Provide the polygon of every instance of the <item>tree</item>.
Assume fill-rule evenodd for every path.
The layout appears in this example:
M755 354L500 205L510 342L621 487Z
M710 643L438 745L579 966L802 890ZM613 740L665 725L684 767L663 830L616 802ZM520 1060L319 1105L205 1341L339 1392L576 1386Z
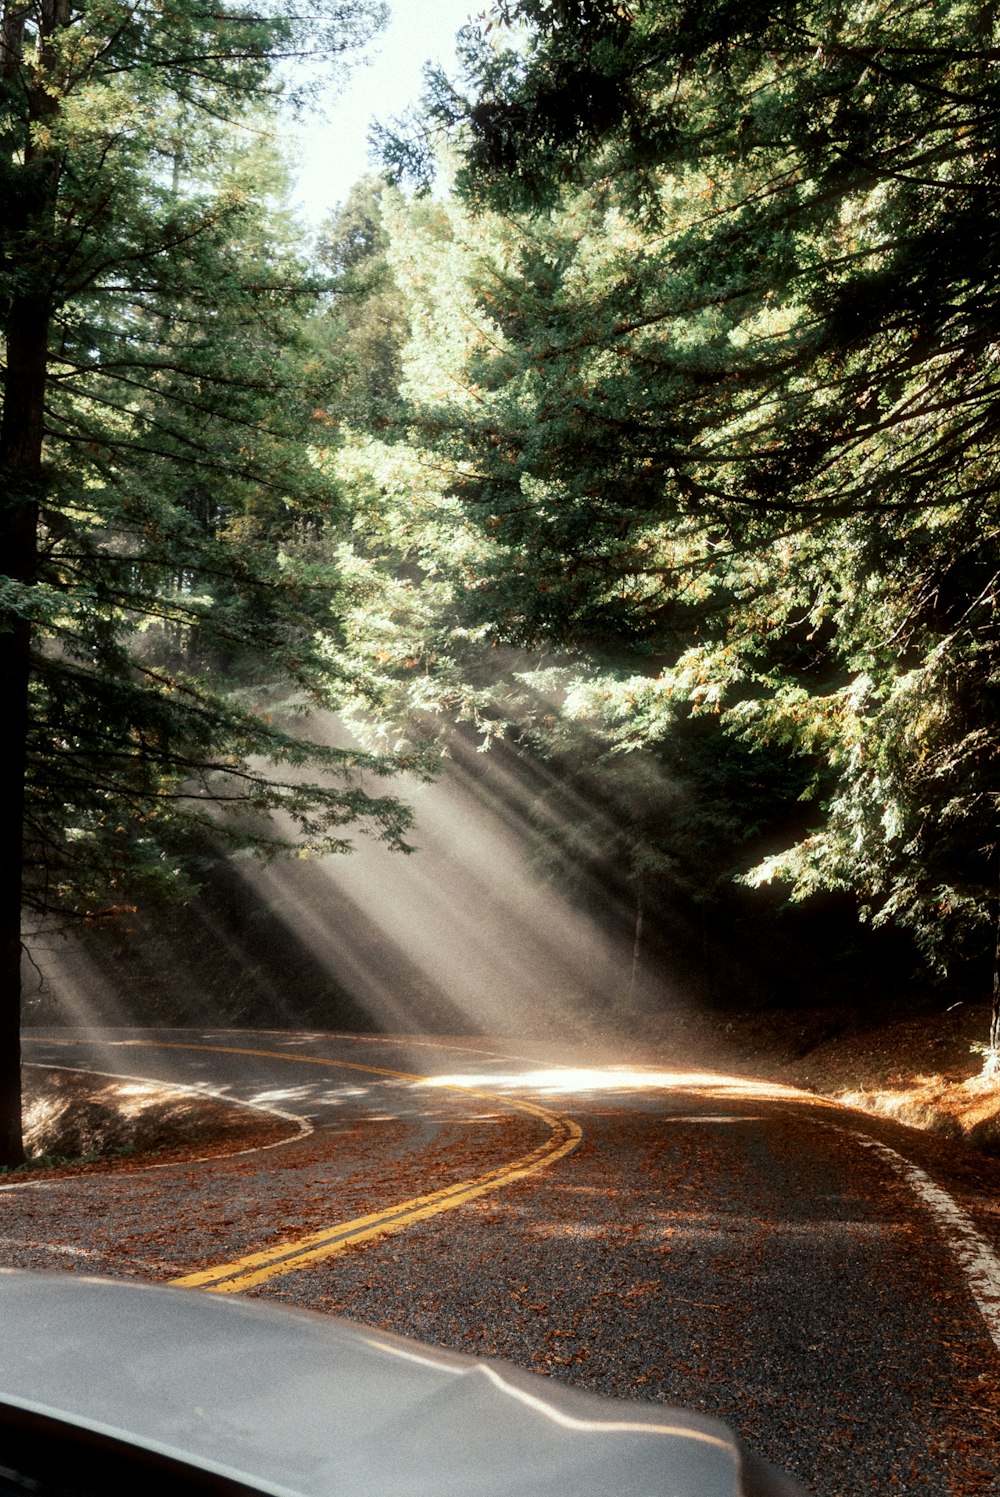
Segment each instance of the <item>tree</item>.
M549 609L576 569L578 595L589 557L580 545L569 564L564 547L536 530L530 558L493 540L502 505L526 506L517 461L530 441L538 463L556 454L558 420L539 409L534 326L543 345L558 311L553 264L570 264L577 244L577 275L592 291L609 235L603 222L576 212L571 227L465 211L457 199L406 202L390 191L383 200L378 257L392 276L408 327L395 415L383 401L368 428L355 429L321 461L350 497L352 527L309 542L322 555L334 555L349 589L342 619L350 650L380 681L375 742L436 743L453 752L456 719L486 748L504 737L517 751L502 758L535 799L536 865L628 947L622 991L638 994L639 958L657 954L693 988L721 995L727 979L749 964L760 943L730 934L726 970L714 959L708 933L713 917L740 921L750 898L731 888L732 874L747 866L768 831L801 815L796 799L811 772L780 754L724 738L713 715L688 723L680 703L668 734L632 742L635 724L601 717L610 673L644 668L640 636L625 644L612 616L594 622L584 653L580 637L556 654L527 611ZM581 444L570 464L601 463L608 454ZM542 487L535 482L529 496L538 510ZM376 236L365 233L363 267ZM567 235L560 260L556 232Z
M5 210L0 229L3 395L0 423L0 672L6 708L0 807L0 1163L20 1159L18 1036L21 908L86 916L128 900L139 886L182 881L185 846L211 828L265 850L285 844L288 832L255 818L277 808L317 847L344 846L341 827L358 816L400 846L407 815L396 802L363 789L363 773L390 769L388 760L320 748L284 727L251 667L263 655L298 703L336 691L335 671L315 643L319 624L329 626L335 578L295 567L273 544L302 511L330 509L331 492L307 456L318 392L302 325L317 290L268 216L260 150L253 142L280 87L279 65L307 55L335 59L367 36L381 7L329 0L302 18L270 4L109 5L100 0L6 0L0 20L0 173Z
M317 253L320 263L330 271L333 290L331 306L316 328L323 346L339 351L344 367L336 386L331 420L373 431L386 424L397 411L400 376L400 351L408 335L403 299L387 257L388 236L382 224L379 200L384 184L371 177L358 182L321 230Z
M628 657L604 675L603 712L633 744L663 740L682 711L715 712L730 732L813 765L814 822L806 836L761 861L756 878L786 877L799 898L821 888L850 888L875 920L907 924L939 969L992 948L1000 862L995 775L1000 739L996 678L998 344L996 15L985 6L953 0L912 8L785 5L751 13L720 0L665 0L637 8L599 0L522 0L496 6L494 18L525 27L517 47L498 46L495 32L466 33L467 92L437 75L428 106L431 125L450 134L466 202L508 215L511 253L483 274L477 296L498 337L470 363L479 405L434 418L456 473L452 494L495 549L473 601L508 640ZM1000 992L991 1043L1000 1043Z
M484 728L494 708L495 660L483 663L490 641L470 633L459 600L477 576L483 548L472 532L461 530L461 512L448 494L448 472L411 439L410 422L423 399L464 380L466 309L460 293L465 247L456 241L452 203L407 202L390 189L376 202L367 184L360 184L333 222L323 251L335 272L333 302L317 339L334 341L347 374L348 400L336 385L327 400L327 418L317 444L317 465L344 496L351 523L326 525L299 540L297 555L335 565L344 587L340 637L347 658L362 663L378 699L374 718L357 720L357 730L375 744L394 741L435 754L441 720L466 717Z

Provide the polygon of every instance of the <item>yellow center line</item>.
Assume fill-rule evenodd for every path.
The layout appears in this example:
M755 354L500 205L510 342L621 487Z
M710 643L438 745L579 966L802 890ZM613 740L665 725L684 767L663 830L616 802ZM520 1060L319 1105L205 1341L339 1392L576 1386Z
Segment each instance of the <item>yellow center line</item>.
M170 1042L124 1041L116 1044L163 1049L193 1050L275 1059L349 1070L391 1079L431 1085L523 1112L544 1122L552 1130L549 1139L531 1152L493 1170L370 1213L169 1281L174 1285L205 1288L221 1293L235 1293L333 1256L353 1246L393 1233L540 1171L572 1152L582 1140L582 1131L576 1121L527 1100L499 1095L451 1082L436 1082L433 1077L337 1060L248 1047L196 1045Z

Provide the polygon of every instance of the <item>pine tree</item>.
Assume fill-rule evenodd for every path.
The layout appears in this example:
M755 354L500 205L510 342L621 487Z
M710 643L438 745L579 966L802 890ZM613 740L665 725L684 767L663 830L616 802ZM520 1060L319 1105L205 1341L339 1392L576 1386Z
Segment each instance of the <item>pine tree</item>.
M263 654L301 702L337 687L314 641L319 624L330 625L333 577L303 574L276 554L273 538L332 501L306 450L317 397L302 325L316 289L268 216L257 138L279 86L278 66L307 55L335 59L367 36L380 7L330 0L301 19L267 3L120 7L97 0L6 0L0 22L0 304L3 310L3 406L0 421L0 673L7 712L0 809L0 1163L21 1158L18 1042L21 907L78 918L132 898L137 887L183 880L185 846L211 828L265 849L287 841L286 825L259 821L271 808L283 811L316 846L341 846L343 825L359 816L399 844L407 817L396 802L364 791L361 776L385 762L314 747L286 729L261 697L251 664Z
M528 29L506 52L493 32L467 35L465 91L438 76L429 106L432 125L450 132L466 201L522 225L523 243L479 295L501 337L472 363L480 405L447 421L461 507L496 548L473 600L509 640L627 653L625 666L605 678L603 711L623 740L638 744L669 736L679 710L716 713L732 734L787 753L811 774L815 806L810 834L761 862L756 878L786 877L798 897L832 887L852 890L875 920L908 924L939 969L992 949L1000 859L995 782L998 746L996 564L997 131L996 14L985 6L953 0L908 9L783 6L762 14L715 0L625 6L603 0L517 0L494 13Z

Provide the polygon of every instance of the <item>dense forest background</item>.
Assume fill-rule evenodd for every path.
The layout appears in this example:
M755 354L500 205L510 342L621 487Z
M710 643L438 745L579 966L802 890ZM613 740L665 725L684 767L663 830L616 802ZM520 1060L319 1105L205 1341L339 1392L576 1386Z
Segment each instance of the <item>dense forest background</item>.
M4 321L0 615L7 724L0 845L5 1054L15 1058L22 907L33 935L72 928L112 993L139 1019L195 1018L202 998L240 1021L370 1022L347 974L320 963L244 871L246 854L327 858L365 829L405 856L411 825L406 785L461 769L511 796L532 874L603 931L621 954L616 1012L682 995L710 1003L938 1003L993 990L1000 899L998 535L1000 54L995 11L978 3L735 6L724 0L499 0L463 34L461 78L430 73L424 109L381 130L386 173L360 182L313 243L288 212L277 109L304 58L339 66L379 23L378 5L330 2L295 20L276 5L135 5L6 0L0 27L0 298ZM411 1006L417 1022L454 1026L456 1013L423 989ZM1000 1008L983 1043L1000 1048Z

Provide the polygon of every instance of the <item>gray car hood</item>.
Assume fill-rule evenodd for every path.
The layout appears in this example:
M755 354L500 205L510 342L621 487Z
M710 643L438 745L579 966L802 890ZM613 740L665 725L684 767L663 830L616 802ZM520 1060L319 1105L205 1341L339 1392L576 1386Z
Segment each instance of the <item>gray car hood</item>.
M657 1405L604 1399L496 1361L475 1360L318 1314L208 1293L62 1274L39 1274L0 1270L0 1403L110 1436L283 1497L535 1497L802 1497L801 1488L748 1455L726 1426L711 1418Z

